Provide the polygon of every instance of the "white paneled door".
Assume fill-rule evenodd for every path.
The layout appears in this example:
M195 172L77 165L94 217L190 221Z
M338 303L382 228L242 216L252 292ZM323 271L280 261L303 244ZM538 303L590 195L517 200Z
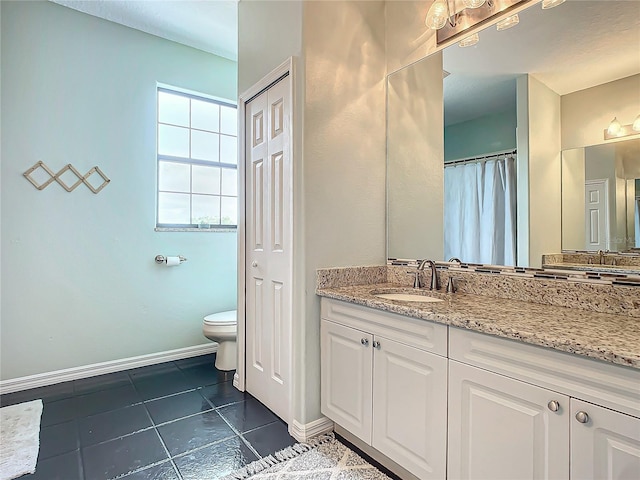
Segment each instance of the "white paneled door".
M594 180L585 182L585 223L586 227L585 236L587 250L607 250L609 247L609 218L608 195L608 179Z
M246 259L246 390L258 399L284 420L289 423L290 412L292 288L292 256L291 165L289 124L290 108L290 77L286 76L246 104L245 124Z

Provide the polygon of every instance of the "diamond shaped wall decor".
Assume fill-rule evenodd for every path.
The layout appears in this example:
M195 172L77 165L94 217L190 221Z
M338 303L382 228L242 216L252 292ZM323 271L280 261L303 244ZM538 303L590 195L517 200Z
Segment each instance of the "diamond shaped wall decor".
M76 188L83 183L95 194L99 193L111 180L96 166L90 169L85 175L81 175L79 171L70 164L68 164L55 173L41 161L39 161L26 171L23 174L28 181L34 185L38 190L42 190L55 181L68 192L72 192ZM50 178L45 181L40 183L30 175L39 169L43 169ZM69 186L62 180L61 176L68 171L72 172L78 179L73 185ZM97 174L102 179L102 183L98 187L94 187L88 180L93 174Z

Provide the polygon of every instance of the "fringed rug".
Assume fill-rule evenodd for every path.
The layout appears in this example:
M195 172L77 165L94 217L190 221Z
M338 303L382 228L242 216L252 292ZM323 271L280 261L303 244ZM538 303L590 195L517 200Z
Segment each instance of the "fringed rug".
M252 463L240 470L224 477L223 480L244 480L248 479L257 480L327 480L331 479L348 480L390 480L389 477L367 462L354 452L335 439L332 433L314 438L307 443L299 443Z
M10 480L28 473L34 473L39 451L39 443L40 423L43 406L41 399L0 408L0 480Z

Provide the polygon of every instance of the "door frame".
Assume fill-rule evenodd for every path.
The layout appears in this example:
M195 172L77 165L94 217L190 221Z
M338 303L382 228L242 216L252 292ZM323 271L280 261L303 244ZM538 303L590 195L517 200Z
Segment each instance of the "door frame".
M238 206L238 221L237 232L238 250L237 275L238 279L237 288L237 351L238 357L236 373L234 374L233 385L241 391L245 391L246 387L246 269L246 181L245 123L246 106L249 101L283 77L288 74L290 78L290 91L291 111L288 124L289 132L287 142L289 147L291 165L293 166L293 118L295 109L294 90L294 65L293 56L289 58L241 94L238 99L238 150L239 154L238 163L238 181L239 185ZM293 365L292 359L293 345L290 349L290 378L289 383L290 409L288 421L291 425L294 410ZM293 343L293 325L290 325L291 339Z

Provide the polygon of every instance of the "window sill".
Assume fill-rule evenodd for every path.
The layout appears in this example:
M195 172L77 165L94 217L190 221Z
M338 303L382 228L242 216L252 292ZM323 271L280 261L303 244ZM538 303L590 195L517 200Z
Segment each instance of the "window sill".
M153 231L160 232L197 232L220 233L224 233L237 232L237 228L233 227L211 228L195 228L189 227L185 228L177 227L155 227Z

